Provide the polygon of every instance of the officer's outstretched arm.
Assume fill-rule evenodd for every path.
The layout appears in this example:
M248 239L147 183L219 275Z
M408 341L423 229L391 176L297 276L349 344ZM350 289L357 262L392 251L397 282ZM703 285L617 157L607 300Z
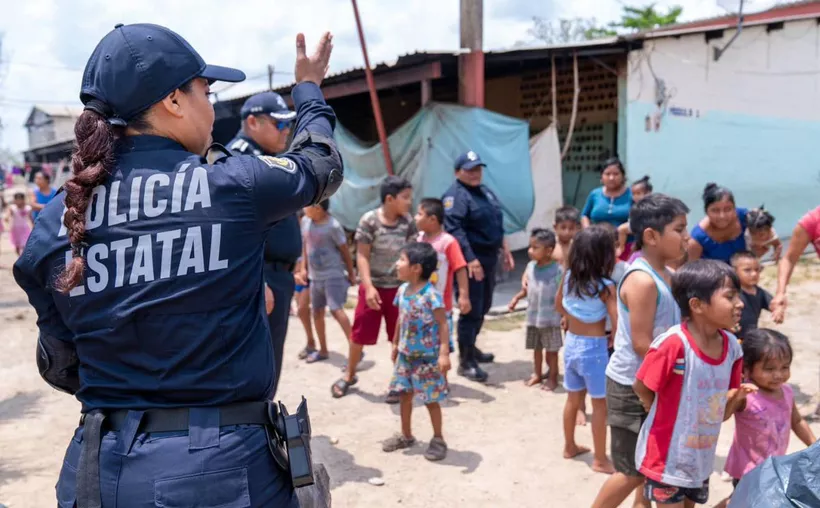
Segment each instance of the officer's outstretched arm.
M325 102L318 86L310 82L305 82L294 87L292 94L297 111L297 120L294 139L289 151L279 157L255 157L251 173L251 183L260 220L268 225L304 207L314 204L330 197L341 185L343 178L343 163L332 136L335 123L335 116L332 109Z

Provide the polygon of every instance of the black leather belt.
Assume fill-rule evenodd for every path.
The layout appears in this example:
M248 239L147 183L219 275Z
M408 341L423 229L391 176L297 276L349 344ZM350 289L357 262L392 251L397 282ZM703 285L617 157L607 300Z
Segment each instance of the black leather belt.
M139 432L146 433L185 431L189 430L189 408L168 408L145 410L139 428ZM247 403L238 403L219 407L220 419L220 427L235 425L267 425L271 423L268 413L268 402L249 402ZM105 428L115 431L121 430L130 410L115 410L105 414ZM79 425L83 425L86 415L82 415Z
M118 431L122 429L130 410L117 410L106 412L99 410L93 410L81 416L80 424L84 429L82 448L77 475L77 508L101 508L100 473L99 458L103 428ZM219 426L242 425L272 425L269 413L270 402L247 402L227 405L219 407ZM189 408L145 409L138 430L143 433L185 431L189 430Z

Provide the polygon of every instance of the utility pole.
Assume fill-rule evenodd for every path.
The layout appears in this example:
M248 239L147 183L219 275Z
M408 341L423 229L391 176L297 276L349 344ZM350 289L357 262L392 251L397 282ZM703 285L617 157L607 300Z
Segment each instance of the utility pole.
M268 71L268 75L269 89L271 91L273 91L273 82L274 70L274 66L269 64L267 67Z
M459 55L459 102L464 105L479 107L484 107L484 64L483 41L483 0L460 0L460 47L463 53Z
M387 140L386 130L384 124L377 91L373 74L371 69L364 35L356 0L351 0L352 4L365 65L365 75L370 94L371 102L372 107L377 130L385 161L387 172L390 176L394 174L392 161Z

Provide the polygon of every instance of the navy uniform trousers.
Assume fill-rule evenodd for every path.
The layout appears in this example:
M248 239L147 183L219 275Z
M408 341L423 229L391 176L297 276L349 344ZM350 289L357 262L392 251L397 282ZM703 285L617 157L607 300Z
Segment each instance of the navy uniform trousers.
M498 261L497 255L476 255L481 264L484 272L484 278L480 282L473 278L468 279L470 301L472 307L470 313L460 315L457 324L458 340L460 351L465 346L475 347L477 337L483 325L485 316L492 306L493 296L496 280L495 274ZM458 287L455 283L456 294L458 295Z
M294 275L281 264L275 264L265 263L264 278L274 296L274 307L268 319L274 355L275 371L273 394L275 396L281 374L284 350L284 345L288 327L290 308L295 289Z
M104 432L99 455L102 508L181 508L186 507L209 508L298 508L299 504L288 475L278 468L268 448L266 432L262 426L244 425L219 427L219 409L211 408L191 409L188 432L139 433L138 429L143 412L130 411L122 430ZM56 489L59 508L75 508L78 469L84 432L81 427L76 430L67 450Z

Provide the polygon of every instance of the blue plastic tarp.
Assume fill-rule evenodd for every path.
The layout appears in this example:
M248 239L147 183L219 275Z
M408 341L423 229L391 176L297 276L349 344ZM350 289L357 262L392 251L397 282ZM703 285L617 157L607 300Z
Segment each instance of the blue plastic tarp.
M774 507L815 508L820 506L820 448L819 441L808 449L785 456L770 457L742 478L732 496L729 508L770 508Z
M455 179L453 163L457 156L469 150L476 151L487 165L484 174L484 182L497 196L503 208L505 232L509 234L525 229L534 207L534 196L529 153L529 128L527 122L482 109L446 104L430 103L387 138L395 174L410 180L414 189L414 203L425 197L440 197ZM380 205L379 186L387 174L380 144L366 145L341 125L336 125L335 137L344 161L345 177L343 185L331 199L331 212L347 230L355 230L361 216Z

